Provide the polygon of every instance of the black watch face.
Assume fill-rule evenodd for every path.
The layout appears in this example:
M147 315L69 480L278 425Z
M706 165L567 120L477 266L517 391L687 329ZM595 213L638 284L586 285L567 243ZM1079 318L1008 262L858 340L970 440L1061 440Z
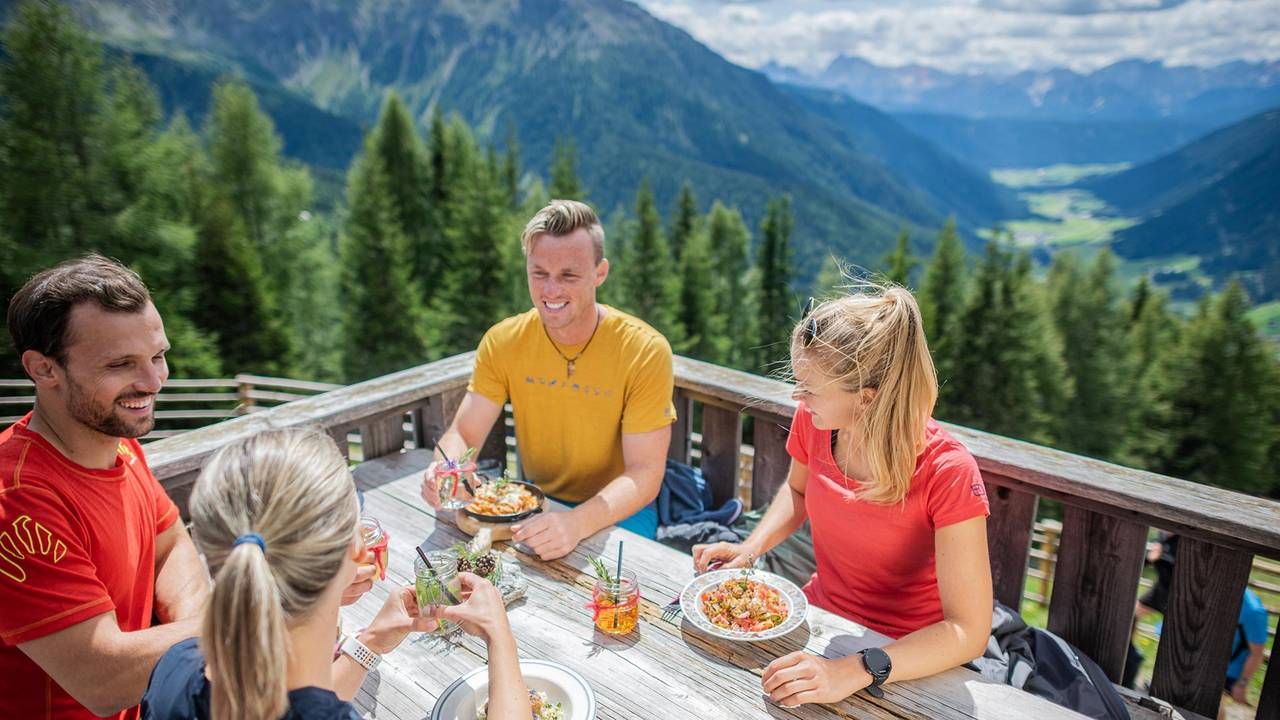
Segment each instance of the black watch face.
M891 669L891 661L888 655L882 650L878 648L873 648L865 651L863 656L864 660L864 664L868 672L874 676L880 678L886 677Z

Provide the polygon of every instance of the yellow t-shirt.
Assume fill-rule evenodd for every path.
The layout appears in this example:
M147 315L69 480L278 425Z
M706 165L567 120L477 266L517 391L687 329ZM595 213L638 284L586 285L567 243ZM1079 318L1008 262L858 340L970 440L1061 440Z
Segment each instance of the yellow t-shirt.
M488 330L479 345L474 371L468 389L500 404L512 402L516 436L525 478L539 485L549 495L576 503L587 501L623 472L622 435L651 432L674 422L672 352L666 339L648 324L608 306L587 349L575 360L573 376L568 375L566 361L556 350L545 331L536 309L505 319ZM587 343L559 348L567 357L575 358Z

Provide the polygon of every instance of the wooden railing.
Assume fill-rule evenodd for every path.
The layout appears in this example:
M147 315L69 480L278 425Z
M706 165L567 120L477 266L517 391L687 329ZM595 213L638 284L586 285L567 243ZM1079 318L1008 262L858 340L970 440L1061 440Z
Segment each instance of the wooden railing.
M992 512L988 525L990 556L997 597L1011 607L1020 608L1038 499L1054 499L1063 505L1062 527L1049 604L1048 627L1095 659L1115 682L1121 678L1149 527L1156 527L1182 534L1169 609L1155 664L1151 693L1175 705L1210 718L1216 714L1242 597L1253 555L1280 560L1280 503L1127 468L965 428L948 427L976 456L988 486ZM342 441L357 432L364 460L400 451L408 444L427 447L442 433L463 395L475 355L467 353L155 442L147 449L152 468L182 507L203 459L221 446L270 427L316 425ZM789 460L784 445L794 407L789 384L684 358L675 359L677 419L669 456L691 460L695 433L699 440L699 461L719 501L738 493L743 444L753 447L748 497L754 507L766 503L785 479ZM1280 662L1268 667L1257 717L1280 718ZM480 456L505 461L510 425L503 422L490 438ZM744 437L744 418L751 418L751 437Z
M164 391L157 396L156 429L141 440L145 442L171 437L196 428L338 388L336 384L241 374L231 379L169 379L164 386ZM33 384L28 380L0 379L0 430L16 421L34 404Z

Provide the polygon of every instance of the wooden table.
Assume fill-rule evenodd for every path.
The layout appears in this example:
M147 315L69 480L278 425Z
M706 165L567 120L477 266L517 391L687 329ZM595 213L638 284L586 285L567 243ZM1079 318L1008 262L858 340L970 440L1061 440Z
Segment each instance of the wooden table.
M825 611L810 606L807 625L778 640L755 643L732 643L701 634L685 623L681 627L661 620L661 609L695 575L688 555L620 529L610 528L589 538L564 560L545 562L516 552L529 583L528 595L508 608L521 657L553 660L573 668L589 681L597 696L598 718L681 720L757 718L870 718L1036 720L1085 717L1013 688L985 681L973 671L957 668L929 678L889 685L882 700L859 694L838 704L785 709L770 703L759 685L763 668L773 659L799 649L835 658L889 642L886 637ZM367 625L393 585L411 585L415 541L428 549L444 547L468 538L450 522L438 519L419 496L421 473L430 460L427 451L415 450L363 464L356 469L357 486L365 493L365 510L379 519L391 535L388 579L342 613L345 629ZM486 655L483 643L466 636L452 646L440 640L406 641L369 676L355 702L364 716L381 720L420 720L428 716L440 692L459 676L484 664ZM596 631L584 606L590 599L590 556L614 556L618 540L626 540L625 563L637 574L642 591L641 618L637 631L617 639Z

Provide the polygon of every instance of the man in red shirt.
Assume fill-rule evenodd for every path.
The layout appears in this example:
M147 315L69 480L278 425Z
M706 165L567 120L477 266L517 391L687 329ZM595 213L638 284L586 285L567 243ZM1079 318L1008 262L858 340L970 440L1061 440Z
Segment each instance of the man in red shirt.
M199 615L208 594L208 577L174 505L151 473L137 439L154 428L154 400L168 374L164 353L169 349L162 322L143 283L134 272L98 255L69 261L36 275L10 300L7 325L26 373L35 384L35 406L29 414L0 435L0 686L0 718L137 718L137 706L157 658L175 642L198 634Z

